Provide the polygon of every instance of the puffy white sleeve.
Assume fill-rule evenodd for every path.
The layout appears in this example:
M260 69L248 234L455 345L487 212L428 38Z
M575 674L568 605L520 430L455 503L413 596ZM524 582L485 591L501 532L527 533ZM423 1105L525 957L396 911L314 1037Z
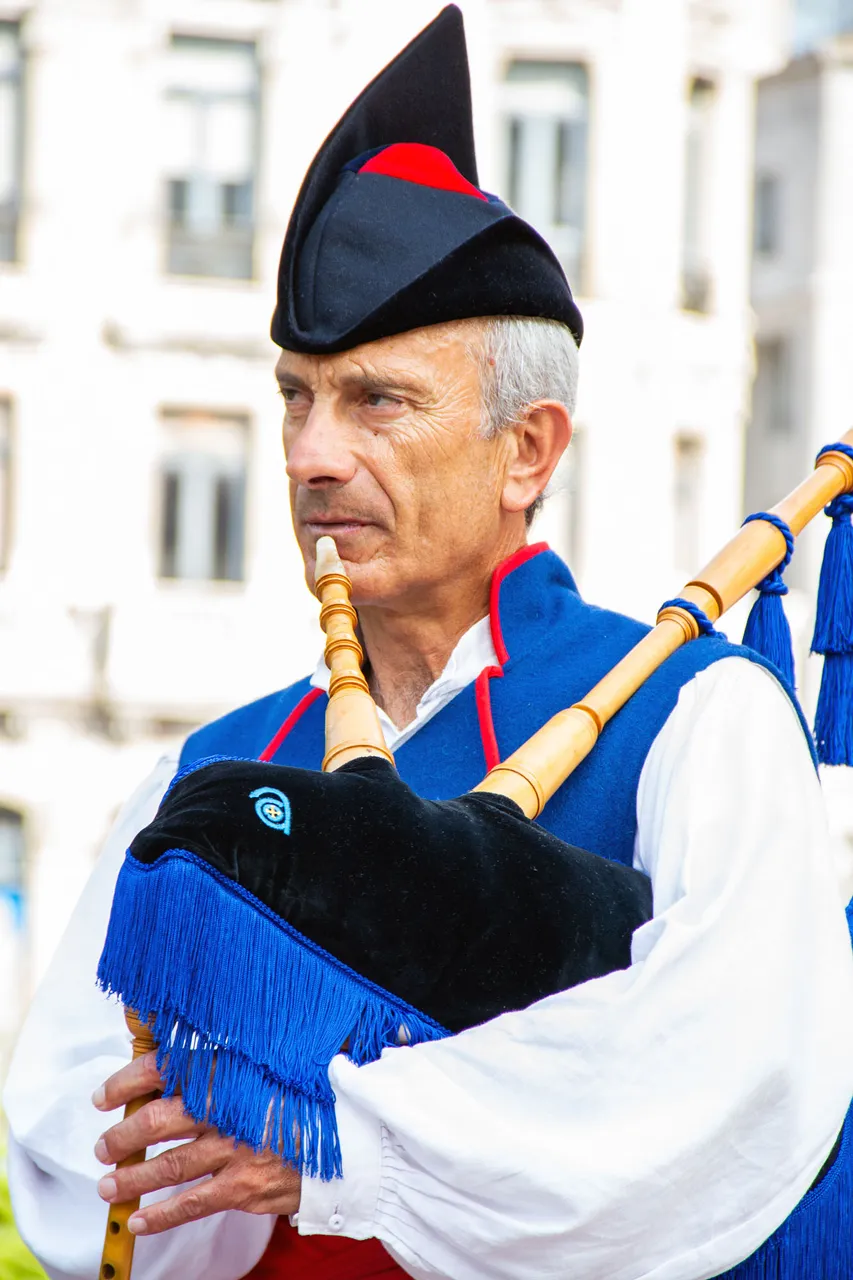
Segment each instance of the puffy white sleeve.
M304 1179L299 1231L378 1236L413 1277L476 1280L693 1280L716 1276L754 1251L784 1220L817 1175L842 1125L853 1091L853 955L829 848L820 786L795 712L771 675L743 658L723 659L688 683L649 753L639 785L636 864L652 876L656 915L635 934L631 966L440 1042L385 1051L380 1061L358 1069L340 1056L332 1065L346 1177L335 1185Z
M100 1134L119 1118L96 1111L90 1100L95 1089L103 1080L130 1060L130 1038L119 1003L106 998L95 986L96 969L104 939L116 880L126 849L136 833L150 821L176 768L176 760L164 758L122 810L33 1001L16 1046L3 1098L9 1125L8 1174L15 1218L22 1237L54 1280L90 1280L98 1274L109 1207L98 1196L96 1185L107 1169L95 1160L93 1149ZM203 1275L208 1280L237 1280L252 1268L267 1246L275 1219L232 1212L136 1241L133 1280L172 1280L179 1275Z

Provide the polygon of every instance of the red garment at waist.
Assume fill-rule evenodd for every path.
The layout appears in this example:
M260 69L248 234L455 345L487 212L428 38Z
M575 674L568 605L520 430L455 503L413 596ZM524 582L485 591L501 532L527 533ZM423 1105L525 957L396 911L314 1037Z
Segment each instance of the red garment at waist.
M331 1236L302 1236L291 1227L287 1218L280 1218L267 1249L260 1261L246 1280L371 1280L393 1276L401 1277L407 1275L391 1258L377 1239L361 1241Z

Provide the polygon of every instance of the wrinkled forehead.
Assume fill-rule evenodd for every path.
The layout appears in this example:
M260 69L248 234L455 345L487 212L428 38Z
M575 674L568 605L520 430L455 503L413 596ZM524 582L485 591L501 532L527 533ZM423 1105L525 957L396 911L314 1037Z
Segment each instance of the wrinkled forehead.
M348 381L371 379L379 383L393 384L402 381L418 382L427 387L446 376L469 377L476 382L479 376L477 353L483 342L484 321L475 319L450 322L416 329L357 346L347 351L329 354L311 354L283 349L276 364L276 377L283 383L289 380L312 388L345 386Z

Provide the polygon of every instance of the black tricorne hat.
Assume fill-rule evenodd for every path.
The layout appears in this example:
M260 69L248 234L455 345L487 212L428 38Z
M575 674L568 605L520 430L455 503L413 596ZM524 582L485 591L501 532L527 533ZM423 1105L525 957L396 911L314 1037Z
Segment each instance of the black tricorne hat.
M560 263L540 235L502 201L478 188L467 52L461 11L450 4L361 93L321 146L302 185L288 227L280 261L277 303L270 332L275 343L288 350L327 354L428 325L472 317L508 315L542 317L566 324L580 343L583 322Z

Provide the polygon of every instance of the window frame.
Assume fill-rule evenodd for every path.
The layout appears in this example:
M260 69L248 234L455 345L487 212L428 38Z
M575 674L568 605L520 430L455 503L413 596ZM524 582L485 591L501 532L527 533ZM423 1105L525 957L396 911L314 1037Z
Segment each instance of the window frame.
M687 83L684 146L684 170L679 269L680 306L683 311L699 314L710 314L714 309L714 271L710 240L711 217L709 192L715 185L715 163L716 105L719 95L718 82L709 76L697 73L690 76ZM700 136L699 119L696 100L703 96L708 104L704 109L707 113L701 123L701 151L696 169L695 149Z
M753 252L763 260L778 257L781 251L781 189L782 185L780 175L776 172L766 170L756 173L753 202Z
M14 194L9 206L11 211L9 236L10 250L8 254L3 251L4 233L2 224L3 206L0 204L0 264L16 265L21 262L21 218L23 205L26 114L26 61L23 37L23 20L0 17L0 29L12 32L17 52L17 60L14 72L5 74L0 70L0 81L8 81L14 85L15 114L13 143L14 153L13 158Z
M210 270L210 263L216 256L226 254L229 248L228 237L233 231L222 215L215 234L208 243L200 242L191 228L183 229L174 217L172 196L175 185L180 182L189 189L193 174L189 172L177 179L164 171L162 175L163 207L163 272L168 278L198 282L230 281L246 284L257 282L258 213L262 147L262 72L259 43L257 39L173 31L169 35L168 54L187 46L240 49L250 53L254 71L253 88L245 93L223 92L207 94L179 85L168 74L163 93L164 105L170 98L185 99L209 107L210 103L232 100L251 102L253 118L251 146L250 210L246 222L246 270ZM188 261L195 255L207 261L196 270L176 261L182 252ZM233 250L236 256L240 246L236 242Z
M507 203L540 232L566 271L574 296L583 296L588 288L591 217L592 171L590 156L593 131L594 65L582 53L566 52L561 56L541 56L528 51L511 51L504 60L499 84L500 128L503 179ZM528 119L547 118L552 123L554 176L549 188L551 211L547 223L525 212L519 171L523 168L514 158L523 152L523 123L526 115ZM566 201L565 178L571 167L571 148L565 148L565 134L574 128L582 137L582 154L578 166L581 172L580 192L575 202L581 213L577 221L558 219L560 208ZM555 105L553 110L536 110L534 106L537 89L543 100L549 89L556 97L568 87L583 101L583 113L570 115ZM513 78L515 68L539 69L542 73L553 67L554 74L549 82L546 74L537 81L535 74ZM565 251L559 242L564 233L578 236L577 251ZM567 158L565 167L556 168L561 150ZM532 104L526 111L523 102L526 88Z
M249 411L170 404L161 406L158 416L160 443L154 474L155 499L154 546L154 574L158 584L176 589L243 590L248 582L249 520L251 475L253 451L253 417ZM208 573L195 575L178 572L180 557L178 546L181 536L181 492L180 477L188 471L174 464L183 456L196 454L201 458L211 459L213 455L202 448L185 450L183 455L170 445L169 436L192 431L194 424L206 430L218 425L239 430L241 437L241 483L238 550L239 572L236 576L218 576L216 571L230 555L226 540L224 553L220 547L218 524L218 504L221 481L228 478L224 468L218 472L214 462L207 477L199 482L207 489L210 541L207 550ZM171 572L164 571L168 554L165 538L170 509L172 509L172 536L175 546L172 552ZM168 501L167 494L174 479L174 505Z
M757 337L755 344L755 375L753 383L751 417L760 434L766 438L782 441L790 440L795 436L796 422L794 403L796 383L795 353L797 344L790 333L776 332Z
M9 901L14 913L17 926L20 930L25 924L28 899L29 879L28 847L29 843L28 830L28 813L16 803L0 797L0 828L2 828L4 818L8 815L18 819L17 828L20 838L19 851L16 863L17 876L13 884L0 877L0 900Z
M13 398L0 392L0 579L8 572L11 560L14 528L13 510L15 498L16 438L15 403Z
M672 438L672 510L673 514L672 525L673 566L678 573L690 573L695 571L702 558L702 539L708 446L706 434L698 429L683 428L676 431ZM688 453L692 454L693 472L696 482L693 507L688 510L687 502L680 500L680 488L685 471L680 466L681 457L687 458ZM685 533L684 524L689 513L691 528Z

